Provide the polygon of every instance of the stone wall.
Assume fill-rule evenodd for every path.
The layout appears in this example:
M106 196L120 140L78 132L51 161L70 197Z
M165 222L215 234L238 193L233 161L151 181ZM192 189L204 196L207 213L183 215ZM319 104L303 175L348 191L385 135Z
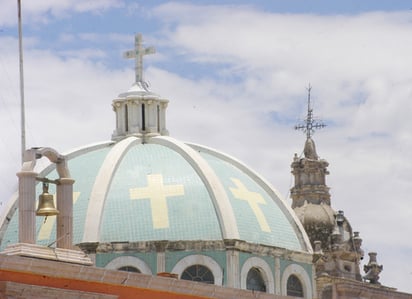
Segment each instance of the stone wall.
M161 277L99 268L69 263L17 256L0 255L0 298L77 298L100 298L104 299L115 298L123 299L130 298L175 299L203 299L207 298L226 299L232 298L241 299L286 299L292 297L278 296L271 294L231 288L165 277ZM43 292L41 297L14 296L18 294L26 294L31 291L35 293Z
M396 291L396 289L383 286L379 284L373 284L349 279L333 277L325 275L317 278L316 280L319 299L353 299L357 298L368 299L412 299L412 295Z

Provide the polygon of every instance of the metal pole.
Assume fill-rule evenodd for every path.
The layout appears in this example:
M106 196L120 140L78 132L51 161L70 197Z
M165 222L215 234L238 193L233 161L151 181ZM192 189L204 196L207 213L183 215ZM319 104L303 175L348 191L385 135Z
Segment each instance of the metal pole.
M22 32L21 9L21 0L17 0L18 8L18 22L19 44L19 57L20 79L20 87L21 109L21 154L22 164L24 160L24 153L26 149L26 143L25 120L25 114L24 91L24 86L23 63L23 55L22 36Z

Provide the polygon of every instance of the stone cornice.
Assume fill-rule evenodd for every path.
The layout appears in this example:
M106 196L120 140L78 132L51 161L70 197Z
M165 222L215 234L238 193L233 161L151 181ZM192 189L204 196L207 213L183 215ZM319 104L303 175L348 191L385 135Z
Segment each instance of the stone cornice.
M229 239L223 240L212 240L206 241L202 240L194 241L153 241L131 242L122 242L100 243L93 242L77 244L81 249L87 253L97 253L130 252L162 252L185 251L222 251L231 250L253 254L260 256L272 256L304 263L311 263L313 258L311 253L287 250L287 249L259 244L249 243L241 240Z

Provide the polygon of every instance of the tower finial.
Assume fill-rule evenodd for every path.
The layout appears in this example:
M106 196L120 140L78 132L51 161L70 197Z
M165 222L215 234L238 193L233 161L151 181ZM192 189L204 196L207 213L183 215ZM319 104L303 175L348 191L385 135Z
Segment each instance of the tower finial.
M140 33L135 36L135 49L124 52L123 57L127 59L134 58L135 58L135 77L136 83L140 83L143 85L144 81L143 80L143 57L144 55L153 54L156 52L154 47L150 47L144 48L143 45L142 40L142 36Z
M313 110L311 107L311 91L312 87L309 83L308 89L307 87L308 93L308 98L307 103L308 101L307 116L305 120L304 119L302 124L299 124L295 126L295 130L302 130L305 134L306 132L307 139L310 139L313 134L315 131L315 129L320 129L326 127L324 123L313 118Z

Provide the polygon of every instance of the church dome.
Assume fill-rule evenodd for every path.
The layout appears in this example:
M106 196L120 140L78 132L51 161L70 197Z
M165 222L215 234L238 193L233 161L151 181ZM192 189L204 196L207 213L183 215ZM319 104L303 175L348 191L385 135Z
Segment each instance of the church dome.
M321 226L334 226L335 222L335 215L334 217L335 212L333 210L329 205L325 204L317 204L307 203L301 207L296 208L295 211L301 221L305 225L313 225L317 224Z
M200 145L182 142L170 137L166 125L166 111L169 101L150 91L142 76L142 56L155 52L150 48L143 48L138 34L135 50L126 52L126 57L136 57L136 81L128 91L121 94L111 102L116 118L116 125L112 135L112 140L79 148L61 155L60 160L64 165L64 170L55 163L39 171L29 172L41 180L47 179L58 183L63 173L65 182L75 180L69 199L73 194L73 211L67 219L73 222L73 231L66 233L71 236L70 245L76 244L86 253L93 257L93 263L98 267L123 270L127 269L147 274L175 273L180 278L254 290L257 278L261 289L286 295L290 279L299 279L301 288L309 299L312 295L312 248L308 237L300 221L274 188L255 172L234 158L216 150ZM25 210L17 211L17 195L9 201L0 218L0 250L19 241L19 217ZM54 217L36 217L35 230L30 226L31 237L39 245L54 246L62 236L62 224L56 234L57 222L65 217L61 214ZM54 194L63 188L50 184L49 193ZM39 155L37 151L28 162L32 167ZM41 184L36 184L37 197L42 191ZM32 217L35 211L31 210L27 214ZM35 193L33 179L31 194ZM19 203L26 203L29 199L26 195L25 200Z
M234 158L207 147L182 142L170 137L166 125L166 111L169 101L150 91L142 75L142 55L154 52L151 48L143 49L139 35L136 40L136 51L126 52L127 57L136 57L136 80L129 90L120 94L111 102L116 118L116 126L110 141L83 147L64 154L70 175L75 181L73 188L73 243L78 244L99 244L120 242L193 241L216 241L233 240L302 252L311 252L311 247L304 229L295 215L278 194L262 177ZM18 218L13 216L18 198L14 198L7 213L3 215L0 237L2 248L17 242ZM54 242L56 222L53 216L46 220L37 217L37 243L46 245ZM40 178L59 179L58 173L53 164L39 173ZM37 185L37 194L42 193L41 184ZM50 186L50 194L55 193L55 186Z
M176 241L232 239L301 251L308 251L306 236L296 218L274 189L258 175L236 159L215 150L198 145L184 143L170 137L162 136L153 137L144 142L143 138L130 136L116 142L111 141L74 150L66 155L71 175L76 181L74 185L74 243L101 242L134 242L163 240ZM37 221L38 243L48 244L52 242L55 230L52 218L45 221L39 216ZM2 246L16 242L17 217L13 217L2 240ZM57 179L57 172L51 168L46 168L39 176ZM37 193L41 192L39 183Z

